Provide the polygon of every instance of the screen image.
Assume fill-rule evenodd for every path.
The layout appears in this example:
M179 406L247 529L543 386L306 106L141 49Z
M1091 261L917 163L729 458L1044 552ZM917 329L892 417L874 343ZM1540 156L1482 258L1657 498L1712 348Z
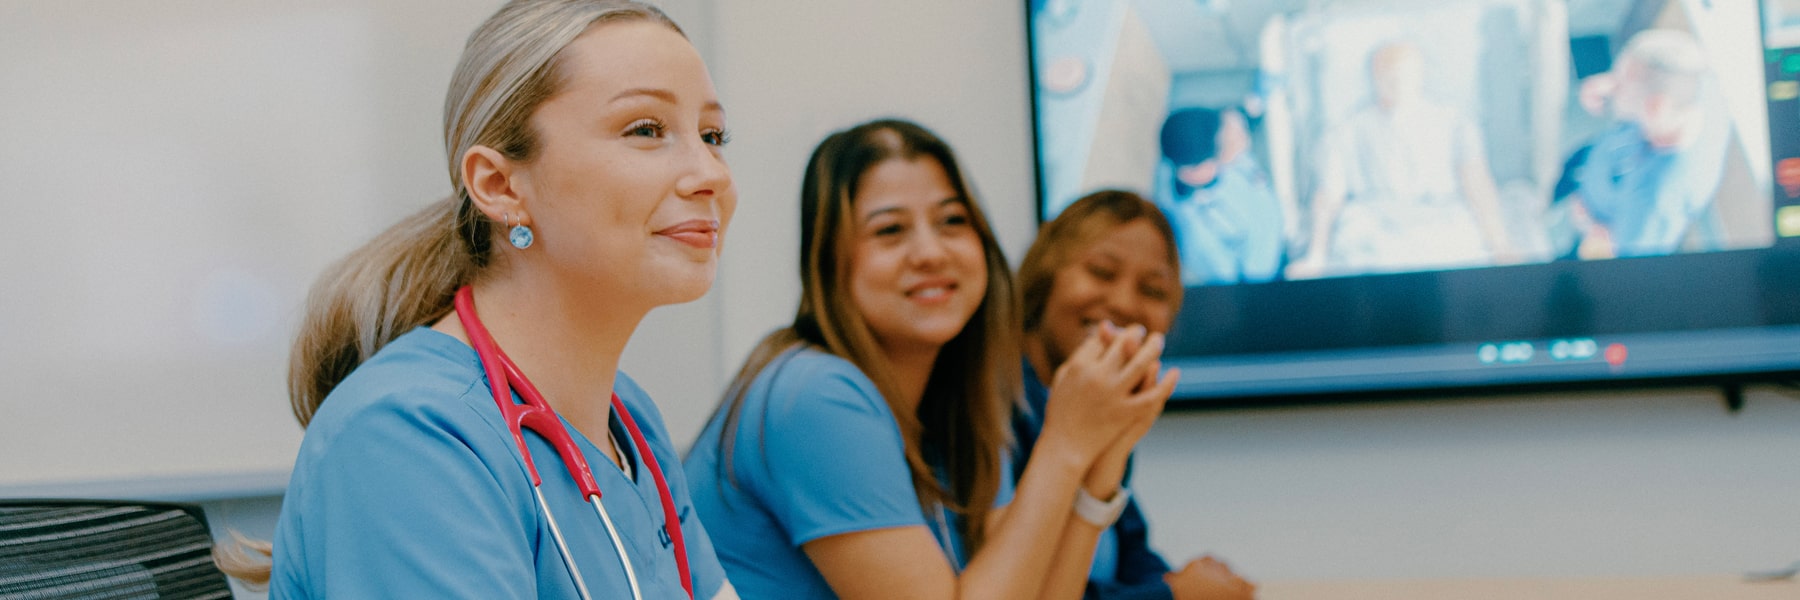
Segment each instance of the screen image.
M1029 0L1029 17L1040 214L1046 222L1084 194L1104 189L1134 190L1158 205L1174 231L1186 294L1164 362L1184 369L1180 398L1203 399L1639 381L1766 379L1800 369L1800 2L1688 0Z

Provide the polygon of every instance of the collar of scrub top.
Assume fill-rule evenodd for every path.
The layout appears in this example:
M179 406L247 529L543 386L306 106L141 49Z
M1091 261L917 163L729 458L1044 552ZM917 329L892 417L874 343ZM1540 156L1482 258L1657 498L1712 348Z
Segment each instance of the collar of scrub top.
M600 517L616 549L634 598L642 599L635 574L621 540L602 502L602 493L585 457L547 401L511 359L503 352L477 316L471 287L463 286L455 293L454 306L471 345L475 350L488 379L497 405L520 451L540 507L544 511L563 558L583 598L592 598L562 538L560 530L541 492L541 480L522 432L529 428L555 449L580 491ZM682 586L690 600L694 597L684 539L677 510L662 471L643 434L617 395L613 393L611 400L613 411L624 426L657 486L665 517L665 532L669 537L676 560ZM523 403L512 402L513 391L517 391Z

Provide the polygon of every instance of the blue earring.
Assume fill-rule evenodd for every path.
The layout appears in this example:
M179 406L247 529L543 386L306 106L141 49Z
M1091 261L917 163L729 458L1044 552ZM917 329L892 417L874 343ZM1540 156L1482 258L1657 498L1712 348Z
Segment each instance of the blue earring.
M519 224L510 226L508 237L511 244L516 248L521 249L525 249L531 246L534 241L534 234L531 228L523 224L521 219ZM509 223L511 220L509 212L505 218Z

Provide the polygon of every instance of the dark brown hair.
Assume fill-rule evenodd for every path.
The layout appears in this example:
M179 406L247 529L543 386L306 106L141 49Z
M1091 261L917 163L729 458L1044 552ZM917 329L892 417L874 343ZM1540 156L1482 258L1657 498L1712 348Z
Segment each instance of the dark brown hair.
M871 379L888 402L904 440L906 458L921 507L941 505L963 516L961 533L972 555L984 542L984 526L1006 472L1000 466L1010 439L1005 420L1019 387L1018 339L1010 275L1003 253L948 144L924 128L908 121L888 119L869 122L833 134L821 142L809 159L802 184L800 270L803 293L792 324L768 335L754 350L729 387L718 410L725 412L719 463L728 481L739 413L750 384L791 349L800 346L812 347L849 360ZM850 249L855 233L854 203L862 176L884 161L897 160L934 160L945 172L959 198L967 205L971 224L983 244L988 279L984 300L960 332L941 349L917 411L901 410L891 368L848 290ZM941 484L928 457L948 476L949 486Z

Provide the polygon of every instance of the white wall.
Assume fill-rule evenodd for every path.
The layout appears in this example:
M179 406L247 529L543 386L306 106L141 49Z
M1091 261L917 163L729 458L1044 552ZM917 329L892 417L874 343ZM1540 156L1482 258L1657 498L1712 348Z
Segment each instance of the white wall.
M1784 564L1800 556L1800 468L1800 401L1762 391L1735 417L1699 392L1659 392L1170 414L1140 450L1139 491L1154 525L1154 540L1173 559L1213 550L1253 577L1271 579L1716 573ZM69 132L141 127L147 139L169 132L197 135L221 162L197 162L195 180L228 179L249 163L267 176L235 184L245 219L283 223L297 206L324 203L312 216L340 224L293 242L334 257L404 212L444 192L437 124L441 95L462 39L499 1L392 0L376 5L340 0L291 6L184 0L145 5L117 0L0 3L0 72L10 82L0 112L1 180L37 185L3 200L29 244L7 236L8 268L0 365L17 382L37 349L10 335L33 323L16 315L119 315L120 306L55 303L64 290L32 282L55 271L57 240L27 226L67 224L45 202L99 202L121 211L134 201L169 205L146 213L144 228L177 237L214 215L182 206L181 180L135 179L96 183L133 164L133 156L101 144L72 147ZM656 396L677 439L693 437L727 378L760 335L790 319L797 295L797 187L805 155L825 133L877 116L908 116L936 130L958 149L1011 257L1018 258L1035 227L1021 6L1007 1L838 2L688 0L666 3L708 57L737 140L728 153L742 197L718 285L704 300L654 312L628 350L623 366ZM26 402L62 395L11 395L0 423L0 475L14 477L29 455L96 477L113 476L110 454L130 450L130 422L81 440L81 447L6 446L28 429ZM277 361L243 374L245 389L217 393L218 403L286 419ZM96 95L115 88L82 79L82 70L44 73L25 57L86 53L79 65L113 64L104 74L144 86L143 94ZM212 501L217 522L258 534L271 530L272 499ZM315 119L316 105L294 104L281 85L339 86L323 107L355 126ZM228 439L225 447L292 453L291 440ZM260 123L277 128L259 135L204 137L207 128ZM76 266L136 265L130 247L108 256L71 258ZM280 277L282 291L305 285L321 264L306 261ZM45 81L68 94L51 98L19 93ZM276 168L299 156L320 165L298 174ZM276 79L259 96L233 82ZM68 182L90 197L72 199L55 181ZM220 95L263 105L211 104ZM262 47L271 38L295 46L285 52ZM325 131L348 131L357 138L322 138ZM208 65L231 67L214 75L194 70ZM155 73L181 87L157 88ZM143 399L146 412L171 401ZM192 97L199 109L167 104ZM263 240L231 238L251 249Z
M718 290L724 300L722 315L725 364L735 367L763 334L790 321L798 299L798 188L806 156L826 134L876 117L897 116L912 119L935 131L955 148L1010 257L1021 255L1034 230L1034 187L1025 90L1023 8L1012 3L923 0L908 2L820 2L782 1L736 2L714 1L715 37L712 68L737 136L729 156L741 197Z
M285 401L286 352L305 290L322 267L409 211L448 193L438 122L445 85L466 32L498 3L425 0L250 3L225 1L15 0L0 3L0 178L9 233L0 237L0 373L11 383L0 425L0 493L17 484L47 491L62 483L151 478L180 482L236 475L258 488L284 479L301 435Z
M697 303L654 311L630 345L622 366L656 396L674 437L691 441L718 402L719 394L757 340L790 320L798 300L798 187L805 160L815 144L831 132L877 117L896 116L912 119L934 130L956 149L1010 256L1020 256L1035 230L1034 187L1025 93L1024 34L1018 15L1009 10L970 10L968 3L945 0L899 3L847 2L812 3L695 1L670 5L670 11L692 31L697 18L709 37L694 36L711 69L735 139L726 153L741 199L727 235L723 265L712 293Z
M15 384L0 423L0 495L73 495L109 490L128 495L213 497L280 490L302 435L285 402L286 356L305 292L322 269L399 218L449 193L441 131L443 96L465 38L502 0L328 0L296 4L192 0L146 3L127 0L0 1L0 139L0 179L6 181L5 214L18 227L0 240L0 280L0 371ZM697 429L719 380L717 294L694 303L653 312L623 363L669 403L670 421ZM706 52L712 16L704 2L675 0L662 3Z
M1249 575L1267 580L1367 578L1528 577L1726 573L1783 565L1800 558L1800 468L1800 401L1769 392L1754 393L1742 414L1728 415L1706 391L1683 390L1232 411L1172 413L1151 434L1139 452L1138 487L1153 524L1154 541L1173 561L1212 550ZM877 116L904 115L931 127L956 146L1015 263L1035 230L1021 3L926 0L907 2L713 1L711 65L737 135L729 156L742 196L716 295L722 368L716 390L760 336L790 319L797 298L798 180L808 151L828 132ZM662 405L686 402L664 394Z
M1716 390L1673 390L1656 392L1559 394L1387 404L1167 414L1139 448L1136 487L1152 525L1152 540L1172 562L1212 551L1249 575L1262 580L1723 575L1779 567L1800 558L1800 481L1800 396L1754 391L1740 414L1727 414Z

